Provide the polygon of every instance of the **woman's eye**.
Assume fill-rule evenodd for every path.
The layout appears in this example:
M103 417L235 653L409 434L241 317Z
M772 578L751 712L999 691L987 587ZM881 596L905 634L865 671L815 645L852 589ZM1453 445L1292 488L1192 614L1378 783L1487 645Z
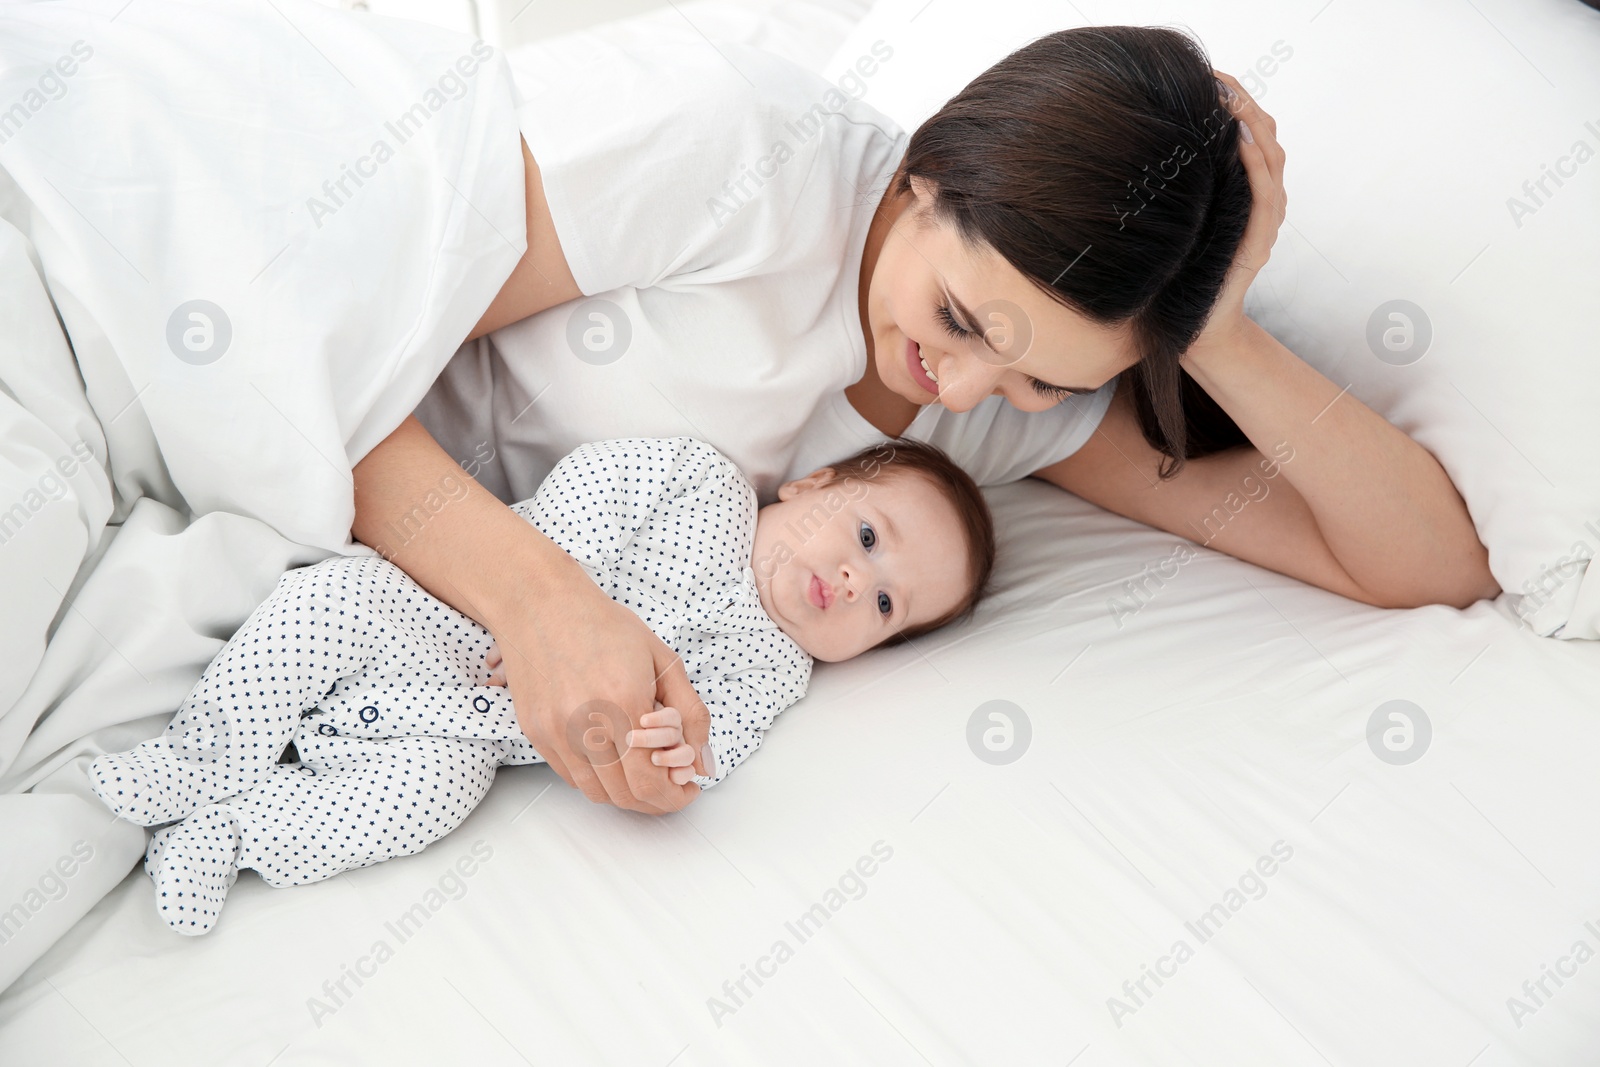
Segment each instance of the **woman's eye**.
M870 551L875 547L877 539L876 534L872 527L866 523L862 523L859 529L859 535L862 546L867 550Z
M888 594L884 592L879 592L877 599L877 605L881 615L886 617L892 614L892 603Z
M1038 379L1030 377L1029 381L1032 388L1038 394L1059 401L1075 395L1072 390L1059 386L1044 382Z
M941 320L947 332L955 337L962 338L969 336L972 332L962 327L954 318L949 305L941 302L937 305L936 314Z

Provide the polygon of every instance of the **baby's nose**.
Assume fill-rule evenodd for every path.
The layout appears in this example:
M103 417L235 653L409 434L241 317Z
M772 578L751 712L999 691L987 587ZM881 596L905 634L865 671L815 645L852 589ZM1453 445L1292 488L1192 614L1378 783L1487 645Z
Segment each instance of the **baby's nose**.
M855 572L847 565L840 568L840 583L841 591L839 595L847 602L852 602L857 598L858 594L855 587L856 583Z

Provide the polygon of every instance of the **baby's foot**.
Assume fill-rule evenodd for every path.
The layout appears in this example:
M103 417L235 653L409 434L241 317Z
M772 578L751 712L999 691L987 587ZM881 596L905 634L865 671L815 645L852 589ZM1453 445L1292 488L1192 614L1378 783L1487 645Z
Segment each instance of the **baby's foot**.
M157 908L164 922L179 934L197 936L206 933L215 925L229 888L236 881L239 838L236 820L228 808L217 806L199 810L179 824L157 831L146 852L145 869L155 884Z
M230 738L226 720L197 709L184 708L161 737L142 743L130 751L102 755L92 762L87 773L93 791L119 817L146 827L179 820L201 807L240 793L252 784L225 756L229 754Z
M168 750L162 740L155 740L127 752L102 755L93 761L88 770L88 779L95 794L119 817L140 825L148 826L171 822L184 817L199 805L186 778L194 772L184 759Z

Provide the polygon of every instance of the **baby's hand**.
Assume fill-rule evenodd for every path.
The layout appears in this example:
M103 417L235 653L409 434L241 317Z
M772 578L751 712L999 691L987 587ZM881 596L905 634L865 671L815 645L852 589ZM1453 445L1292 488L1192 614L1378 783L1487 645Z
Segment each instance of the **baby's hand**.
M624 742L631 747L656 749L651 755L652 764L671 768L669 775L674 784L683 785L695 777L695 752L684 740L681 716L679 710L656 703L655 710L642 716L640 720L643 729L629 731Z
M675 784L682 785L692 780L696 775L694 750L685 742L682 726L682 719L678 710L657 703L653 712L645 714L641 719L643 729L629 731L624 742L629 746L655 749L650 756L653 764L670 768L669 777ZM485 664L492 669L486 684L503 687L507 685L502 658L496 646L492 645L486 654ZM706 757L708 768L711 758L708 745Z

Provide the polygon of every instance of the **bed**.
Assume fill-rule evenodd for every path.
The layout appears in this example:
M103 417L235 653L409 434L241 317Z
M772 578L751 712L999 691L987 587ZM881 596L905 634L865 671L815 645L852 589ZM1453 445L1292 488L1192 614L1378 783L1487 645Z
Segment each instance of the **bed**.
M116 530L75 547L34 668L2 675L11 709L0 722L6 861L0 887L26 914L1 927L0 1060L9 1065L426 1063L1303 1064L1581 1065L1594 1062L1600 1029L1600 856L1592 846L1600 803L1600 643L1582 638L1594 589L1574 542L1600 543L1600 498L1582 472L1580 408L1593 404L1592 345L1526 359L1538 412L1494 408L1445 295L1428 295L1456 394L1478 401L1442 413L1427 388L1365 352L1361 309L1350 341L1319 340L1322 256L1349 268L1358 243L1301 219L1251 300L1259 319L1442 456L1481 524L1506 596L1465 609L1378 610L1336 597L1026 482L989 491L1003 535L997 592L963 625L816 672L807 698L781 716L752 765L677 817L650 818L592 806L544 767L508 768L462 828L422 853L288 892L242 874L218 929L201 939L176 938L156 917L138 859L144 832L111 823L75 779L88 755L149 737L283 568L325 557L340 514L308 516L286 537L284 503L266 491L189 515L181 446L163 484L132 449L169 431L158 406L136 435L113 417L129 401L70 387L71 358L20 237L0 247L12 333L4 352L10 441L37 427L94 444L68 495L80 527ZM875 39L892 40L906 69L938 65L940 33L993 49L1030 30L1020 3L1005 34L961 22L973 13L885 1L854 24L829 5L801 59L835 78ZM1481 9L1484 49L1514 42L1591 113L1584 72L1538 41L1600 41L1600 12L1552 3ZM1390 7L1286 11L1299 64L1264 77L1286 111L1364 25L1389 25L1402 51L1415 4ZM511 50L519 84L688 14L711 39L749 40L772 25L707 3ZM1595 174L1579 171L1524 248L1556 303L1600 274L1569 234L1592 219ZM378 434L457 324L441 319L394 340L415 376L337 420ZM947 89L911 72L873 80L869 98L905 123ZM50 278L78 358L118 346L114 315L86 334L76 285ZM1159 4L1125 4L1055 20L1158 22ZM443 214L432 238L453 248L488 239L468 217ZM1481 461L1455 421L1469 407L1501 430ZM1500 488L1516 455L1548 475L1549 486ZM488 103L437 136L468 138L500 120ZM1339 181L1310 167L1289 185L1299 205ZM22 533L66 538L72 520L41 509ZM500 175L452 172L493 202ZM1541 567L1561 578L1548 593L1517 589ZM1479 246L1470 217L1437 243ZM430 284L490 285L465 267ZM1236 70L1254 60L1253 37L1229 48ZM1489 253L1475 269L1527 273ZM338 437L311 443L340 469ZM1433 205L1412 224L1438 231ZM1545 315L1527 331L1568 329Z

